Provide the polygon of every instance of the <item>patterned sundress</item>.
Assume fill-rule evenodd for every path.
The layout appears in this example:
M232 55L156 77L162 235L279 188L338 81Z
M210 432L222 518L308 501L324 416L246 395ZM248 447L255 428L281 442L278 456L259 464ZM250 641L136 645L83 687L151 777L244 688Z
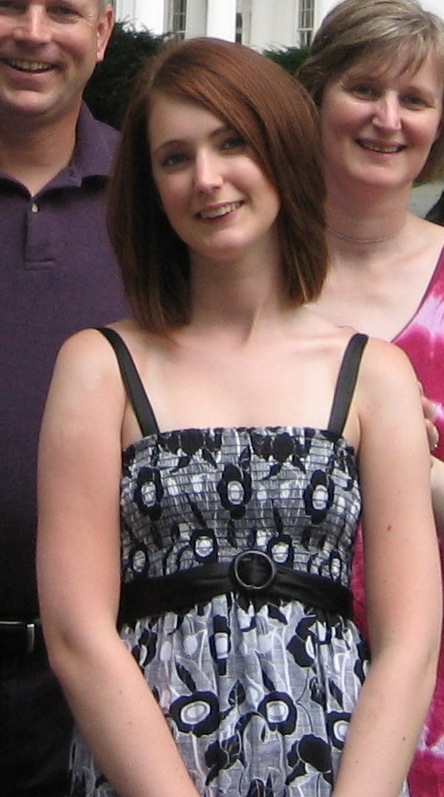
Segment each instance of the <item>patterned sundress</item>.
M159 617L145 617L122 629L121 636L141 668L163 712L186 765L201 796L210 797L328 797L332 792L349 721L368 668L368 651L353 621L296 600L271 602L229 592L182 613L167 612ZM361 509L355 454L342 435L365 336L353 336L344 359L327 430L293 427L187 429L160 433L141 384L135 407L144 438L124 451L121 492L122 580L127 583L213 562L228 561L246 548L267 552L276 563L349 585L354 540ZM116 793L98 769L81 736L77 734L72 749L72 794L78 797L116 797ZM134 381L133 366L120 363L125 383Z

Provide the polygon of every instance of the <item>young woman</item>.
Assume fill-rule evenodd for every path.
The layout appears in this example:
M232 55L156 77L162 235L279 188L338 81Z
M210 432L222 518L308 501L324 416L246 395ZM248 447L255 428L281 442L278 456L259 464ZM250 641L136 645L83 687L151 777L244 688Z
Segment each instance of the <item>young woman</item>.
M344 0L327 16L314 40L311 55L298 74L320 109L327 190L327 220L331 266L320 298L316 302L316 309L332 322L350 325L365 333L396 343L410 357L425 396L429 399L436 431L431 433L435 448L431 473L435 516L439 530L444 533L444 318L444 229L409 213L408 206L414 180L430 180L444 165L444 132L442 123L444 76L444 22L423 9L415 0ZM444 796L444 661L442 657L433 705L422 735L409 782L414 797ZM358 544L353 587L360 604L363 599L362 545Z
M105 330L86 330L68 341L60 353L49 396L41 438L38 569L43 622L51 663L63 686L80 730L73 744L73 794L94 797L228 795L391 797L408 794L404 781L434 685L441 612L439 562L429 489L429 456L416 380L406 356L395 347L334 326L306 306L320 294L327 265L317 114L302 89L279 67L248 48L208 38L180 44L144 69L128 110L110 200L110 229L135 317ZM351 617L349 578L356 527L361 514L361 496L369 562L370 640L372 661Z

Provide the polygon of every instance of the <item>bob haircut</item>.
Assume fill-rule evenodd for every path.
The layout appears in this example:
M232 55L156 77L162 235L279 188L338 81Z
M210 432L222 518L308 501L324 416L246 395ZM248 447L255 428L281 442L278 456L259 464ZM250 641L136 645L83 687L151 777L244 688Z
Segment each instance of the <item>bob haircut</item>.
M444 88L444 22L437 16L427 11L415 0L344 0L327 14L313 40L309 57L298 70L297 76L310 93L317 106L321 108L324 88L329 80L335 80L350 68L361 64L368 69L383 73L389 65L400 64L399 73L410 72L415 73L431 53L435 58L437 74ZM433 145L421 172L417 179L425 183L434 178L442 169L444 161L444 131L441 126L439 136Z
M136 317L142 327L156 333L165 333L174 326L187 323L190 316L189 261L187 246L178 238L161 208L152 172L148 134L151 104L159 94L193 102L213 113L247 142L254 157L279 193L281 206L277 221L281 250L284 285L290 299L295 305L314 300L321 291L327 268L324 205L325 197L318 112L309 95L292 76L266 57L242 45L211 38L195 38L167 46L157 57L150 59L140 73L123 122L121 140L109 193L108 222L110 237L119 262L126 291Z

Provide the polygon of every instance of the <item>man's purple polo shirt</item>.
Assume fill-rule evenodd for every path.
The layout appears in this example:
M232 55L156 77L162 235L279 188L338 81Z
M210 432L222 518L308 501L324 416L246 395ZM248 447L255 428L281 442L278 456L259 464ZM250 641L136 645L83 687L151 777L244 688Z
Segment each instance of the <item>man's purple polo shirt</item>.
M105 217L105 191L118 135L113 129L95 120L84 105L79 119L76 148L71 163L32 199L25 187L0 172L0 554L0 619L30 619L38 614L35 573L36 499L36 463L38 436L45 400L57 352L64 340L78 329L108 323L128 314L117 267L107 236Z

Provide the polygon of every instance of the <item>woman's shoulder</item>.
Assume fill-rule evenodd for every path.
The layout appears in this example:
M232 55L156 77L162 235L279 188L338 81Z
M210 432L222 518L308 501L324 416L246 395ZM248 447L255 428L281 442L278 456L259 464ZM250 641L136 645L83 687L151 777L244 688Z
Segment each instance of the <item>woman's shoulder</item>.
M371 407L377 411L385 405L399 406L400 412L404 398L417 396L419 405L420 401L420 387L414 369L408 357L399 347L392 343L373 337L369 337L361 361L357 391L363 407Z
M53 381L58 387L66 385L73 391L93 391L97 393L112 391L121 380L116 354L106 337L100 332L100 328L84 328L66 339L59 350L54 369ZM138 337L137 327L129 318L110 325L104 329L114 330L130 350L134 348Z
M430 252L431 259L436 263L444 248L444 226L437 224L413 214L408 214L410 237L409 242L414 244L414 248L425 253Z
M367 342L365 348L365 366L369 374L374 374L379 376L392 369L403 372L414 373L413 368L408 357L403 350L393 343L373 336L367 336Z
M416 382L416 377L408 356L398 347L392 343L376 337L369 336L349 327L343 327L336 341L340 351L346 352L353 340L359 338L361 345L355 349L359 354L360 358L359 369L359 381L364 389L380 396L385 391L389 392L402 384Z
M126 346L130 350L140 345L140 340L145 334L133 319L129 318L101 327L89 327L78 331L66 339L59 350L58 361L65 363L84 365L85 367L106 364L107 359L106 352L112 353L112 348L106 332L116 333L114 337L120 339Z

